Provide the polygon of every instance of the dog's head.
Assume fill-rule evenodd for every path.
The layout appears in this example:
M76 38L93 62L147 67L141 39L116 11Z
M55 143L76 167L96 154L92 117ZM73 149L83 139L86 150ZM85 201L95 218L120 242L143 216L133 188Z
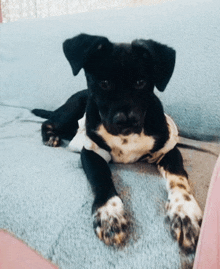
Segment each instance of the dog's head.
M152 40L134 40L131 44L115 43L110 42L107 38L99 36L93 36L85 34L81 34L65 41L63 45L64 53L72 68L73 74L76 76L83 67L87 80L88 88L92 97L98 108L101 119L107 131L115 135L119 134L140 133L143 126L146 113L150 113L150 108L155 99L153 91L155 85L159 91L164 91L173 73L175 62L175 50Z

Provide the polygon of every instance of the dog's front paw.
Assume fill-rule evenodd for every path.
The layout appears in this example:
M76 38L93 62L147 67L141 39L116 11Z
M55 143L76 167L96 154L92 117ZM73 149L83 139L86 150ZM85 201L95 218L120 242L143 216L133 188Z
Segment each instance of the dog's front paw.
M53 125L45 122L42 126L42 135L43 143L48 146L52 147L56 147L60 146L61 142L61 140L59 136L55 133Z
M48 146L55 147L56 147L60 146L61 142L59 136L57 136L51 135L47 141L44 141L44 144Z
M202 212L195 199L193 195L180 193L176 192L170 197L170 201L166 204L168 218L170 221L171 234L178 242L182 250L187 254L194 253L196 249L198 239L202 220Z
M128 238L129 234L129 222L126 217L123 204L121 200L118 196L114 196L106 202L106 204L100 207L95 211L93 224L94 230L99 239L103 241L106 245L123 246L126 242Z

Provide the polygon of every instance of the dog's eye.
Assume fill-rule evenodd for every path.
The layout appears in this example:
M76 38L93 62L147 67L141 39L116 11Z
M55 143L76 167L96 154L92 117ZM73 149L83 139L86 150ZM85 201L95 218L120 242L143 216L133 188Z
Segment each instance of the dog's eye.
M135 87L137 89L143 89L145 87L146 83L146 81L144 80L138 80L137 82L136 80Z
M111 86L108 80L103 80L105 81L101 81L99 84L102 89L106 90L110 90Z

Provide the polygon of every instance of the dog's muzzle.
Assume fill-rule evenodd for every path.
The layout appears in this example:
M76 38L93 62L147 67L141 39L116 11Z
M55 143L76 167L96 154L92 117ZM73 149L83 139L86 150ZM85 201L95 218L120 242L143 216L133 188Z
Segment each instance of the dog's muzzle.
M128 134L141 131L141 118L139 114L133 111L131 111L131 112L127 114L124 112L118 112L113 116L112 123L112 127L117 130L117 132L124 135L128 135Z

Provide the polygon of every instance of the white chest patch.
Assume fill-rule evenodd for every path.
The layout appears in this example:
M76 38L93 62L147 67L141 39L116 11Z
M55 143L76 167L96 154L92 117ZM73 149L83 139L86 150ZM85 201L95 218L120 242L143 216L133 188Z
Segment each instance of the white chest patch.
M139 158L145 154L149 153L149 151L153 148L155 141L154 137L144 135L143 131L139 134L131 134L127 136L120 135L116 136L109 134L106 130L103 125L100 125L97 132L106 142L108 146L112 149L111 152L111 156L113 161L117 163L132 163L136 162Z
M107 151L101 148L95 143L86 135L85 124L85 115L79 122L79 128L76 135L69 144L69 148L73 151L80 152L84 146L87 150L92 150L98 154L102 157L108 162L111 160L117 163L133 163L137 161L144 155L150 153L154 146L155 140L152 136L146 136L143 131L139 134L131 134L127 136L120 135L116 136L112 135L106 131L103 125L100 125L97 131L97 134L102 137L108 146L112 149L110 153ZM147 157L146 156L146 160L151 163L155 162L159 162L167 152L174 148L178 140L178 133L176 125L170 117L166 115L167 122L169 131L169 138L165 144L163 148Z

